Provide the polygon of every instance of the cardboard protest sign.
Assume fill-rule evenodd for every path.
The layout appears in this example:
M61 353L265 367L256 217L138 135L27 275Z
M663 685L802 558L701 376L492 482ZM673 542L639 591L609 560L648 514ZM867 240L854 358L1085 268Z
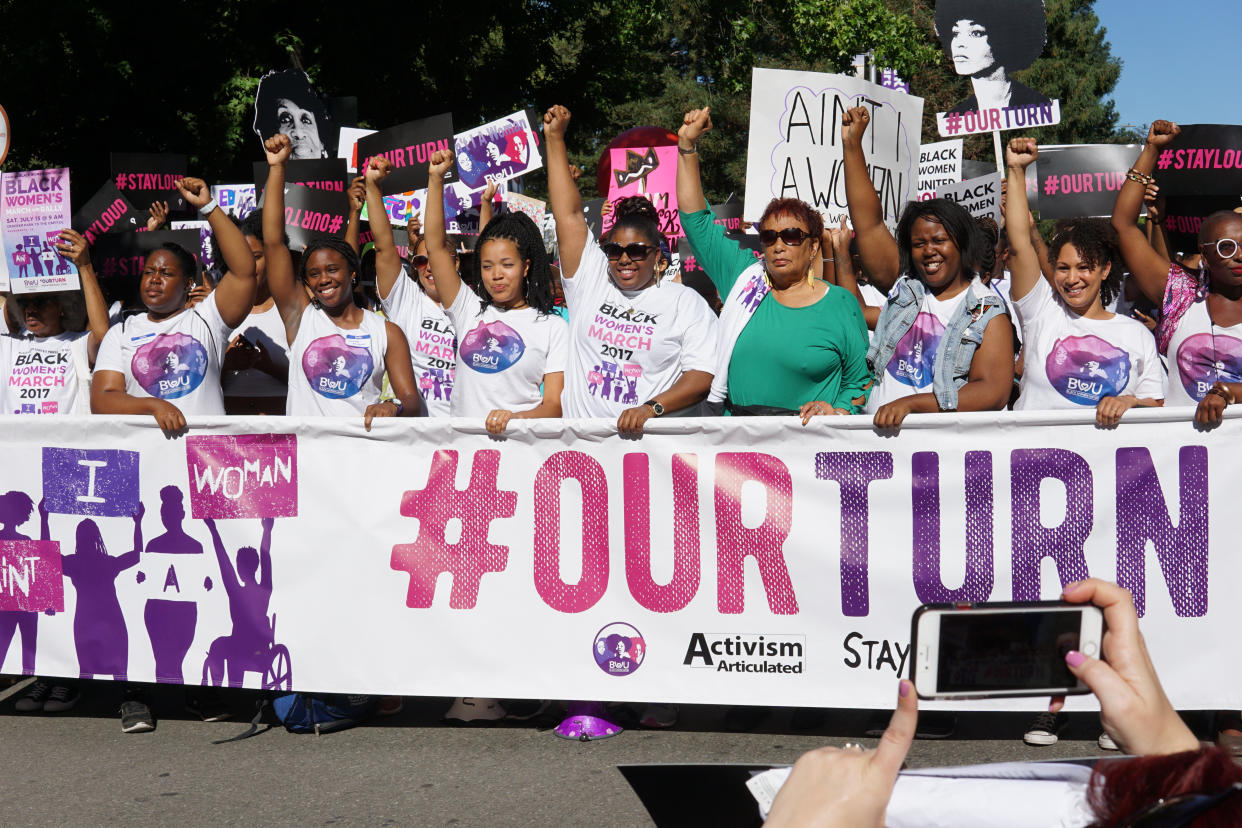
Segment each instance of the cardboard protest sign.
M111 173L117 187L131 204L139 211L146 211L154 201L168 202L171 217L190 217L194 211L176 189L173 182L188 175L188 161L186 155L173 153L112 153L111 154Z
M60 231L71 225L69 168L4 173L0 181L3 203L0 223L3 239L3 256L9 270L9 290L14 293L31 293L74 290L80 285L77 270L56 248Z
M339 133L337 157L346 161L347 169L349 173L356 173L358 168L358 160L356 143L362 137L374 134L376 130L342 126Z
M592 234L598 239L602 234L602 209L605 199L601 198L597 198L584 202L583 207L583 211L589 228Z
M1182 125L1182 132L1172 145L1159 154L1154 174L1164 196L1219 195L1236 195L1242 192L1242 125Z
M1136 145L1089 144L1040 146L1038 158L1034 165L1040 219L1054 219L1078 217L1104 217L1111 216L1118 192L1126 180L1125 175L1142 148Z
M393 165L394 171L383 180L381 187L384 194L402 193L426 188L428 179L428 166L432 153L438 150L453 151L454 143L451 113L444 113L388 128L361 138L357 141L358 169L364 169L371 156L384 156ZM445 176L446 182L457 181L457 175L453 168Z
M348 203L344 194L296 185L286 185L284 194L285 206L285 226L293 249L300 249L318 237L343 235L348 213Z
M217 202L219 207L229 215L239 219L243 219L257 208L257 194L258 188L252 184L226 184L211 186L212 196Z
M114 297L137 286L147 255L167 242L176 243L193 255L201 271L200 233L196 230L158 230L160 231L106 234L99 237L91 249L91 258L97 272L104 285L105 292Z
M4 108L0 105L0 164L3 164L9 150L11 143L11 132L9 118Z
M426 189L384 196L383 200L390 222L394 224L404 224L408 222L411 216L417 216L421 218L426 197ZM360 215L360 220L367 223L370 219L367 204L364 202Z
M148 215L145 211L137 211L120 192L114 181L109 180L78 210L73 214L70 225L73 229L82 234L88 243L93 245L98 237L107 233L130 232L145 228Z
M408 232L403 228L393 227L394 246L402 259L407 259L413 251L410 246ZM370 230L361 230L359 235L360 253L364 256L367 251L374 248L374 233Z
M501 201L510 212L524 212L538 227L542 228L547 212L547 206L546 202L517 193L508 192L501 195Z
M1204 219L1215 212L1240 208L1242 204L1238 194L1231 195L1173 196L1166 199L1166 216L1164 224L1171 252L1186 255L1201 251L1198 245L1198 236Z
M723 204L713 206L710 208L714 216L714 223L724 227L729 235L740 235L745 233L746 226L743 220L743 204L735 196L731 195Z
M935 198L939 187L948 184L956 184L962 182L962 161L963 141L959 139L921 145L918 173L919 179L917 200L923 201Z
M270 71L262 77L256 92L252 128L261 144L278 133L289 136L292 146L292 158L298 160L329 158L335 155L334 142L337 136L328 107L312 86L306 73L296 68L282 71Z
M490 181L501 181L519 176L542 167L542 159L537 148L537 137L532 129L525 111L520 111L498 120L463 132L454 136L454 148L459 179L472 189L481 189Z
M1011 0L1001 3L990 0L937 0L935 15L935 31L956 73L971 78L972 94L947 112L936 114L940 136L950 138L983 132L1052 125L1060 122L1059 102L1013 79L1012 73L1030 66L1042 53L1046 40L1046 21L1043 0Z
M309 160L290 160L285 165L285 185L297 185L339 193L345 193L350 182L345 161L339 158L328 158ZM265 161L254 163L253 168L256 191L261 194L265 187L270 167Z
M943 185L938 191L938 197L955 202L976 218L989 217L996 221L999 225L1001 221L1001 188L1002 176L999 172L968 180L959 184Z
M660 218L660 232L670 239L684 236L678 214L676 190L676 175L678 159L677 146L650 146L645 148L614 148L610 150L611 168L607 201L614 206L622 199L638 194L651 200ZM615 218L611 210L603 219L605 234L610 229Z
M865 101L871 112L864 148L887 226L892 230L905 203L915 197L923 99L848 76L755 68L753 73L744 216L752 222L758 219L769 200L776 197L798 198L816 207L823 214L826 225L835 225L847 213L840 128L842 112Z
M186 459L189 477L191 514L194 519L227 519L297 517L298 511L297 447L296 436L291 434L251 434L247 435L186 436Z

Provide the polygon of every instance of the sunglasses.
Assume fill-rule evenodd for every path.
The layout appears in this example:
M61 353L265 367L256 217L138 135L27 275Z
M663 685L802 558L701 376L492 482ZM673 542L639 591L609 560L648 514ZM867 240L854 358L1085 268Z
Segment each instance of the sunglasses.
M640 262L646 260L657 248L653 246L640 243L632 243L625 246L612 242L608 242L600 245L601 250L609 261L615 261L620 259L623 253L633 262Z
M1140 828L1140 826L1160 826L1160 828L1175 828L1189 824L1200 815L1218 806L1242 789L1242 783L1235 783L1228 788L1216 793L1195 793L1165 799L1142 811L1125 823L1128 828Z
M1239 250L1239 242L1231 238L1220 238L1214 243L1211 242L1199 244L1200 248L1215 248L1216 252L1221 259L1228 259L1233 257Z
M765 247L770 247L776 244L778 238L787 245L799 246L811 235L800 228L794 227L778 231L770 229L760 231L758 235L761 242Z
M23 309L28 308L40 308L51 304L57 301L55 297L48 295L41 295L27 298L15 298L15 302L18 307Z
M415 268L421 270L427 268L429 265L429 258L424 255L415 255L410 260L411 265Z

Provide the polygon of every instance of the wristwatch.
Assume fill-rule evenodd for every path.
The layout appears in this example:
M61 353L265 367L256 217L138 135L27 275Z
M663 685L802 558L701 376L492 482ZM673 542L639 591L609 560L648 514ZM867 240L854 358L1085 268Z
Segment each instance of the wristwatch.
M664 415L665 409L663 405L654 399L644 402L644 405L651 407L656 417Z

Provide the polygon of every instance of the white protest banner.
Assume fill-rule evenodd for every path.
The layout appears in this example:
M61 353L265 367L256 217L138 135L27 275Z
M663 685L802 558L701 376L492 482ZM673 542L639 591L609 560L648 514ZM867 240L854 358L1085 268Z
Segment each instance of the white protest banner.
M826 226L836 225L847 213L840 125L843 111L865 103L872 115L863 144L872 180L880 199L886 224L893 230L904 204L916 196L923 99L849 76L757 68L753 70L744 216L749 221L757 221L771 198L801 198L822 212Z
M938 197L953 201L977 218L988 216L1000 224L1001 220L1001 190L1002 174L992 173L987 175L970 179L961 183L941 185L937 191Z
M357 173L357 153L356 146L358 139L376 132L375 130L352 127L340 127L337 157L346 160L348 173Z
M75 290L80 286L76 267L59 253L57 246L60 231L71 226L70 187L69 168L4 173L0 181L3 201L2 230L4 259L9 268L10 290L15 293L31 293Z
M925 201L936 197L938 188L946 184L954 184L962 182L962 161L963 141L959 139L922 145L920 150L918 200Z
M1242 577L1232 506L1242 481L1236 457L1242 419L1231 416L1210 432L1194 429L1190 408L1131 409L1118 429L1097 429L1093 411L911 415L897 436L876 433L869 417L733 418L652 420L640 441L620 440L611 420L515 421L498 441L475 420L376 420L369 435L359 419L191 418L188 438L166 439L150 418L8 417L0 430L9 501L19 506L0 554L0 611L7 630L0 672L277 687L398 694L874 707L891 705L897 677L909 669L910 613L923 602L1053 599L1069 581L1092 575L1118 581L1133 592L1150 652L1176 708L1227 709L1238 704L1231 646L1238 631L1233 587ZM1046 699L947 704L959 708L1043 709ZM37 537L58 547L59 555L25 545ZM51 512L43 538L35 503ZM1072 697L1071 708L1089 709L1092 697Z

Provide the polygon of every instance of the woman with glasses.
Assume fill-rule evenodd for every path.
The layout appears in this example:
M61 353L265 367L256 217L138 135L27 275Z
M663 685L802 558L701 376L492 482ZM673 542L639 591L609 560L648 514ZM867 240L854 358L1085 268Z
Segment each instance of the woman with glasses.
M638 436L647 420L668 414L694 414L709 391L716 357L717 319L697 291L661 277L669 262L657 212L650 201L640 195L620 200L613 208L611 228L597 245L584 218L581 197L570 171L564 135L571 117L565 106L553 106L544 116L550 198L561 256L561 279L570 315L570 345L564 401L565 416L614 418L621 435Z
M1009 400L1014 376L1013 330L1002 298L983 284L979 276L990 251L974 218L956 203L941 199L909 203L899 219L895 238L884 225L881 205L867 169L862 143L870 115L865 106L843 112L841 127L847 200L863 267L879 286L895 284L877 322L875 335L866 357L868 372L875 378L868 405L877 428L898 428L909 413L1002 410Z
M1163 308L1156 334L1158 349L1168 357L1170 375L1166 406L1196 406L1194 420L1201 424L1219 423L1224 408L1242 398L1242 215L1231 212L1215 212L1203 220L1198 238L1202 261L1198 273L1190 273L1155 251L1137 224L1139 211L1159 155L1173 144L1180 132L1179 125L1159 119L1151 124L1144 148L1127 175L1115 205L1112 222L1119 235L1122 255L1137 285L1149 300Z
M715 224L702 190L697 145L701 136L712 128L709 108L687 112L678 133L679 158L677 188L682 227L699 262L724 299L720 318L721 340L708 406L727 408L733 415L799 415L804 425L817 415L856 413L865 399L867 332L862 312L849 291L813 277L813 264L821 255L822 218L810 205L795 199L772 199L758 223L763 254L760 259L726 236L723 228Z

